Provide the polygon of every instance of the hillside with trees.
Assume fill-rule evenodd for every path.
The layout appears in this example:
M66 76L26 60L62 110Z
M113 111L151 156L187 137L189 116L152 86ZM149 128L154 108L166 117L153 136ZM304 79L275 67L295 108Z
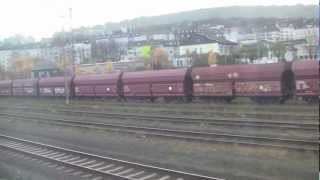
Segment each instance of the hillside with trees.
M121 26L132 25L139 27L140 26L150 26L170 24L176 23L180 23L186 21L199 21L206 20L214 18L257 18L261 17L268 18L296 18L300 17L309 18L318 18L319 7L314 5L305 6L303 5L297 5L293 6L237 6L214 8L202 9L171 14L149 17L141 17L130 20L123 21L119 23L107 23L106 26L113 28Z

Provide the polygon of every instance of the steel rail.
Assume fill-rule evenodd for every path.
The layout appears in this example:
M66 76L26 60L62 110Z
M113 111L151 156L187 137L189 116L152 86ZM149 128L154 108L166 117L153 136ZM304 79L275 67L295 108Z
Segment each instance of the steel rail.
M294 115L290 114L267 114L263 113L243 112L232 112L228 111L226 112L219 110L210 110L210 113L213 114L223 117L226 115L228 115L225 117L238 117L239 119L239 115L243 115L247 118L255 118L259 117L259 119L268 119L271 117L275 117L280 120L279 118L283 119L284 118L294 118L300 120L316 120L317 115L303 114ZM31 107L21 106L20 107L14 106L10 107L6 106L1 106L0 108L3 109L20 109L29 108ZM65 108L55 106L57 107L47 107L47 109L53 108L54 109L58 110L60 109L65 110ZM201 115L201 113L208 113L209 111L205 112L193 112L193 114ZM89 108L87 107L83 107L79 108L76 109L79 109L86 110ZM159 111L162 113L167 113L171 114L171 112L165 111ZM103 109L103 111L108 111L108 109ZM41 109L39 108L32 108L35 109ZM93 108L92 111L95 111ZM184 113L188 113L190 112L186 112ZM155 112L154 110L153 113Z
M50 162L62 167L66 167L74 171L82 172L86 173L82 176L88 176L94 179L104 179L127 180L224 180L220 178L206 176L163 168L126 161L82 152L70 149L64 148L27 140L17 138L1 134L0 135L0 148L2 148L29 156L46 162Z
M98 117L108 118L127 119L141 121L148 121L165 122L177 124L201 124L227 126L247 127L260 128L286 129L301 130L318 130L319 124L313 123L284 122L265 120L260 120L258 121L254 119L250 120L246 119L242 120L215 118L216 119L190 117L174 116L169 116L149 115L120 113L100 112L85 111L73 110L66 110L60 109L52 111L46 109L36 108L13 108L16 109L25 110L37 112L62 113L67 114L78 115L85 115L100 118Z
M28 116L16 114L10 114L0 113L0 116L18 118L22 120L37 121L35 122L54 124L58 125L94 129L99 129L118 132L123 132L133 134L139 134L147 136L153 136L166 138L173 139L181 139L189 141L203 142L210 143L228 143L246 145L253 146L257 146L279 148L283 148L292 150L313 151L318 151L319 142L315 140L294 139L274 138L268 137L248 136L231 134L221 133L202 132L196 131L192 131L169 129L154 128L137 126L118 124L111 124L94 122L88 121L88 122L69 120L53 118L34 116Z

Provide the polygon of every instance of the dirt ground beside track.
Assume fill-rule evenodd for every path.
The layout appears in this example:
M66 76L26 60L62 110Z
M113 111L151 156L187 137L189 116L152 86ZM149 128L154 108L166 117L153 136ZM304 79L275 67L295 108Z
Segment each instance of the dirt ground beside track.
M225 178L229 180L304 180L315 179L318 177L319 161L319 153L305 152L299 152L261 148L252 148L229 144L210 144L172 140L167 140L159 138L134 135L129 135L121 133L111 132L105 130L95 131L83 128L73 128L32 122L14 121L2 117L0 120L0 133L31 140L39 141L45 143L69 148L96 154L127 160L185 171L198 173L210 176ZM28 100L24 100L23 104L16 101L4 101L0 100L0 105L20 106L22 104L27 105ZM0 169L10 173L10 169L15 169L18 165L8 165L8 167L0 166ZM48 107L48 101L37 102L37 107L43 103L43 107ZM164 124L155 123L149 125L158 126L167 126ZM40 173L38 176L45 179L51 179ZM312 110L309 112L314 115L318 111ZM0 159L0 165L7 160ZM170 111L171 106L163 107ZM96 104L90 104L91 107L96 108ZM34 100L31 100L29 106L31 107ZM121 113L121 106L117 107ZM128 107L123 107L126 112ZM124 123L129 123L129 121L124 121ZM234 129L236 132L241 130ZM98 106L104 106L98 103ZM57 118L62 116L56 115ZM86 117L81 118L86 119Z
M45 166L39 164L29 159L24 158L12 155L10 155L7 153L0 150L0 180L79 180L78 178L76 179L73 176L60 173L62 174L57 173L55 169L53 168L48 168Z
M209 176L222 177L239 180L261 179L286 180L284 179L297 180L314 179L317 177L318 163L318 154L306 153L292 153L285 151L274 151L261 149L243 148L235 146L208 145L199 143L181 142L173 140L168 141L160 139L154 138L130 136L121 134L102 131L92 131L84 129L72 128L32 123L10 122L6 122L1 118L1 133L28 139L39 141L50 144L62 146L97 154L146 163L183 170L202 173Z

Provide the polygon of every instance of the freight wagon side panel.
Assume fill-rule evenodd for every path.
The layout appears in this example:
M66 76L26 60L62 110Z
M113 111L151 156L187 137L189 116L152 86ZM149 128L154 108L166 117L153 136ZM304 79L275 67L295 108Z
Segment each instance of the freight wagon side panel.
M122 73L115 73L111 74L90 75L86 75L75 77L74 83L75 91L75 96L77 96L82 97L80 96L89 97L112 97L119 96L118 88L118 84L120 80L120 77Z
M23 79L21 80L17 80L13 81L13 89L12 89L14 97L15 96L37 96L38 94L38 80L32 79Z
M148 71L132 72L124 73L122 78L124 90L124 96L131 97L157 97L168 96L166 97L175 96L186 96L187 92L185 88L185 81L188 69L178 69L156 70Z
M94 91L96 96L118 96L117 89L117 85L102 85L100 86L95 86Z
M317 79L303 79L301 80L297 79L296 82L296 95L299 96L318 96L319 94L319 84L318 86L319 80Z
M184 85L184 83L179 82L177 83L153 83L152 86L152 92L153 96L185 96Z
M14 96L24 96L24 88L22 87L13 87L12 90Z
M232 92L233 86L232 82L207 82L203 83L199 82L193 84L193 88L194 96L214 96L212 97L219 96L232 96L233 94L233 90Z
M11 88L0 88L0 96L10 96L11 94Z
M0 96L10 96L12 92L12 81L0 81Z
M282 96L281 87L281 81L253 81L249 82L237 82L235 83L235 87L236 95L239 96L245 96L249 97L256 96L262 97L260 96Z
M296 92L296 96L300 96L304 97L306 96L310 97L310 96L314 97L319 96L319 62L314 60L305 60L303 61L295 61L293 64L292 70L293 70L295 76Z
M208 67L194 68L192 69L193 89L193 96L196 97L232 97L233 95L233 82L234 80L232 79L234 71L234 67L232 66L216 66L214 67Z
M61 97L66 95L66 92L65 87L56 87L52 90L54 90L54 96ZM71 87L69 87L69 91L71 92Z
M52 77L50 78L43 78L39 80L39 92L40 96L54 96L61 97L66 95L65 82L65 78L63 77ZM66 79L69 92L73 91L72 90L72 85L71 87L72 82L72 78L70 77L69 77Z
M88 97L93 96L91 97L95 96L94 86L91 85L87 86L78 85L76 86L75 87L75 96L90 96Z
M39 91L40 96L54 96L54 88L48 87L41 87L40 86Z
M142 83L144 84L130 84L124 85L124 96L129 97L150 97L152 96L151 91L151 84L147 83Z

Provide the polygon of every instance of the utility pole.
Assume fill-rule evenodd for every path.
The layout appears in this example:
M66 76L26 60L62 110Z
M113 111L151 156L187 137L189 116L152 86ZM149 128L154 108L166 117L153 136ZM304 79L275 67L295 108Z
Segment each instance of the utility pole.
M73 26L73 16L72 7L69 8L69 12L70 28L70 34L71 32L70 36L71 50L71 57L72 71L72 75L76 75L73 73L75 73L75 69L73 68L75 68L74 64L75 66L74 50L74 41Z
M73 51L74 47L73 42L73 37L72 18L72 8L69 8L69 19L70 33L70 37L66 37L65 27L66 17L67 16L62 16L63 21L62 23L63 41L62 45L63 45L62 49L63 53L62 52L64 73L65 97L65 103L66 105L70 104L70 93L69 82L68 77L70 76L68 73L68 71L67 64L71 64L71 76L73 76L75 71L74 68L74 55ZM68 48L68 40L70 43L70 49L72 50L66 51L66 45ZM71 63L67 63L70 62L71 60Z
M65 103L67 106L70 102L69 97L69 91L67 70L67 62L66 49L65 49L67 44L66 41L66 37L65 32L64 23L63 21L62 28L63 37L62 40L62 58L63 62L61 63L63 63L64 75L65 91L64 89L65 95ZM64 18L63 16L62 18Z
M73 40L73 36L72 19L72 8L69 8L69 16L70 34L70 39L71 49L68 54L67 58L65 58L65 60L68 59L69 63L71 60L71 76L73 76L75 71L74 68L74 55L73 51L74 49ZM65 104L70 104L70 93L69 84L70 86L68 79L67 66L66 62L64 62L65 65L64 68L65 73L64 71L65 90L65 96L66 96L65 100ZM65 40L67 40L66 38ZM68 43L67 44L68 46Z

